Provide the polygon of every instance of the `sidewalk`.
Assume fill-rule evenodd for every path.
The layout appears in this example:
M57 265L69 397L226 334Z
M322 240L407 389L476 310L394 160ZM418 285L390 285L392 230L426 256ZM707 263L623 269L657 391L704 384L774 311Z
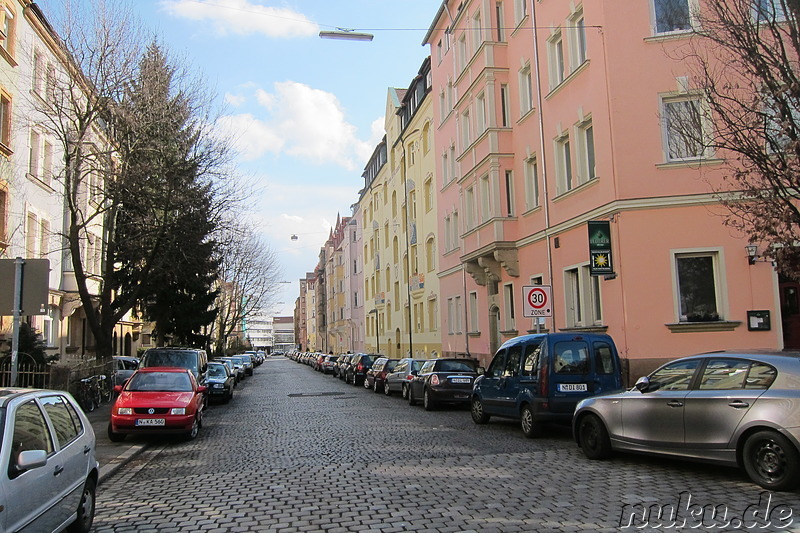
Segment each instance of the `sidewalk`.
M92 425L96 436L96 456L100 466L98 484L102 484L104 480L149 446L148 442L129 435L124 442L112 442L107 436L107 426L113 401L102 405L91 412L86 413L87 417Z

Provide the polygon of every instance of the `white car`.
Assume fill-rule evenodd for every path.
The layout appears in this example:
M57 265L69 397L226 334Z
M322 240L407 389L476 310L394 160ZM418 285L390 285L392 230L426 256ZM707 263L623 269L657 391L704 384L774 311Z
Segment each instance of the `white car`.
M95 434L86 416L70 394L62 391L0 387L0 531L60 532L65 531L86 533L91 529L95 508L95 494L98 477L98 464L95 453Z

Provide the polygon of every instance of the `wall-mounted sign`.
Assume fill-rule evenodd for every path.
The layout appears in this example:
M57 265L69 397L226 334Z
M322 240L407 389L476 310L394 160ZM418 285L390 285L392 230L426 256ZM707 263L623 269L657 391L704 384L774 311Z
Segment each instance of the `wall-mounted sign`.
M612 255L610 221L588 221L588 230L590 262L590 274L594 276L614 275Z

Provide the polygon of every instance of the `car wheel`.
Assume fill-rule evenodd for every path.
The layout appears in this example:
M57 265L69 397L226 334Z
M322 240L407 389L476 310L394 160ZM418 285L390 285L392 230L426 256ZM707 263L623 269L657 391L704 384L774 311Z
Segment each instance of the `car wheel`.
M470 403L471 411L471 415L474 423L479 424L483 424L488 423L490 419L490 415L486 414L483 407L482 402L479 398L473 397Z
M121 442L125 440L126 436L124 433L118 433L113 431L110 421L107 427L107 434L109 438L112 442Z
M363 385L365 389L369 389L371 388L368 381L365 379L363 383ZM375 383L375 387L377 387L377 383ZM378 390L374 391L377 392L377 391Z
M379 393L379 388L378 381L376 380L374 380L373 385L373 392L377 393L375 394Z
M409 405L413 406L417 403L413 396L413 392L410 386L406 387L407 393L407 397Z
M425 410L430 411L434 410L436 407L436 403L430 395L429 389L424 389L423 394L423 406Z
M535 421L533 412L529 404L522 407L521 416L521 427L524 435L529 438L533 438L539 436L541 432L541 428L539 423Z
M383 389L384 394L387 396L391 396L392 393L388 384L388 382L384 382Z
M589 414L580 419L578 426L578 440L580 446L587 458L597 460L608 459L611 455L611 445L607 430L599 417L593 414Z
M192 426L191 430L186 434L186 440L194 440L197 436L200 428L199 413L195 417Z
M67 530L71 533L88 533L91 529L95 512L96 481L92 478L88 478L85 482L80 502L78 506L76 519L68 526Z
M408 384L403 384L402 387L402 397L404 400L408 400L409 394Z
M743 464L750 479L765 489L776 491L785 491L794 489L800 480L800 458L797 450L790 441L776 431L764 430L755 433L746 440L743 450Z

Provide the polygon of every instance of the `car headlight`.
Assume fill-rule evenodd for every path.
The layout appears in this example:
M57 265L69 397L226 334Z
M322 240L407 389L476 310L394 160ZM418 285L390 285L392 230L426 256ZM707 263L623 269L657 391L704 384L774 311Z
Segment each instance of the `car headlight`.
M220 383L213 383L212 386L214 388L224 388L224 384Z
M120 415L132 415L133 413L133 409L128 407L122 407L118 408L117 413Z
M173 408L169 411L171 415L185 415L186 413L186 409L184 408Z

